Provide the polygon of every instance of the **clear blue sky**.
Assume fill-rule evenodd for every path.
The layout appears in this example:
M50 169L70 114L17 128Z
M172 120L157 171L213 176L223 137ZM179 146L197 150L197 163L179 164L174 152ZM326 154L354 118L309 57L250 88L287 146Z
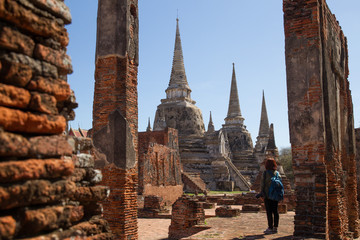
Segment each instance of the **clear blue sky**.
M209 113L211 110L215 129L221 128L227 113L233 61L235 64L241 111L247 127L251 134L254 144L258 133L260 117L262 89L265 93L269 121L274 124L276 142L279 149L290 146L288 125L284 45L282 0L265 0L255 1L233 0L139 0L140 39L138 84L139 106L139 131L145 131L149 116L153 124L156 108L164 97L169 82L175 37L176 18L178 9L180 29L186 73L193 99L201 110L206 128L209 120ZM72 59L74 73L69 76L69 82L75 93L79 106L76 110L76 119L70 123L72 127L88 129L92 127L92 109L94 82L97 0L68 0L64 2L70 7L73 19L72 24L67 26L70 37L68 52ZM360 127L359 105L360 101L360 26L360 0L328 0L328 5L335 15L348 39L350 76L349 80L353 98L356 127Z

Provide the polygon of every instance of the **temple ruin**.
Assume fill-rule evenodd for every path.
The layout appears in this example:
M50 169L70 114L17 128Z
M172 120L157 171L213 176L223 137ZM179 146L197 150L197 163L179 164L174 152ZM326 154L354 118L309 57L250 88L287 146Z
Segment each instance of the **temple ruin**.
M1 0L0 8L0 142L0 239L95 239L113 239L108 222L101 218L102 211L98 201L105 200L109 192L109 188L97 185L103 176L94 167L94 159L89 153L87 146L91 146L91 139L86 140L75 139L63 135L69 120L73 120L75 116L73 109L77 107L75 97L67 81L67 74L72 73L71 58L65 53L69 40L65 25L71 23L70 11L63 1L23 1Z
M354 126L352 102L348 79L349 70L348 65L347 41L338 22L328 7L325 0L290 0L283 0L285 38L285 46L290 136L292 150L297 202L295 220L295 236L309 237L327 239L351 239L359 237L359 213L357 197L357 175L356 171Z
M248 189L261 173L263 160L268 156L278 157L272 125L269 125L264 94L262 105L259 133L254 147L241 114L234 66L232 77L228 113L221 129L215 131L211 115L207 130L205 130L201 112L190 96L191 90L186 78L182 53L178 21L177 22L173 67L166 98L158 105L153 132L150 125L145 133L138 133L137 78L138 56L138 0L99 0L96 57L95 85L92 140L83 135L69 137L64 134L68 121L75 118L73 109L77 107L75 96L67 81L67 75L72 72L72 63L65 51L69 41L65 25L71 23L70 11L62 0L0 0L0 239L138 239L137 224L138 191L146 197L146 208L155 212L163 207L163 201L174 202L172 222L169 228L170 237L188 236L204 228L205 217L203 205L216 202L223 205L247 205L246 209L259 211L261 200L254 197L255 192L234 197L216 196L180 197L183 182L199 189L233 189L234 185L241 189ZM354 130L353 109L349 80L347 40L339 24L324 0L283 0L289 120L295 182L296 203L293 195L287 197L281 207L283 212L295 209L294 238L343 239L359 238L359 164L359 129ZM175 194L171 198L167 195L170 190Z
M235 65L233 65L228 111L225 121L221 129L216 131L213 125L211 114L207 132L205 129L201 112L199 108L195 106L195 101L191 99L191 90L188 83L185 71L183 55L180 36L179 24L179 20L177 19L174 51L172 69L169 84L166 90L166 99L162 99L160 104L157 108L154 123L154 131L159 131L168 127L177 129L179 132L179 147L181 160L184 172L187 178L197 179L205 182L207 188L211 190L219 189L232 191L234 189L249 190L254 182L259 172L261 162L264 160L267 146L269 139L269 125L264 94L263 99L261 116L259 134L255 148L253 146L251 135L244 124L244 118L241 113L238 92L235 70Z

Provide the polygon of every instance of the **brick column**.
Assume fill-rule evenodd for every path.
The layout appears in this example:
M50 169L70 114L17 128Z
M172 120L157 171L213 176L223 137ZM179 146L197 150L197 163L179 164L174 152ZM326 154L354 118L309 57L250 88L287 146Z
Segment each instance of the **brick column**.
M103 202L104 210L104 218L108 220L116 239L137 239L137 183L138 179L137 166L137 142L138 120L137 93L138 40L138 33L137 0L99 0L98 13L95 79L95 86L93 110L93 137L95 148L106 156L105 163L102 170L104 176L102 184L110 187L111 191L109 198Z
M346 39L335 17L330 11L325 0L283 0L285 36L289 121L297 199L294 236L337 239L359 236L358 221L358 211L356 178L355 149L352 105L348 77L348 57Z

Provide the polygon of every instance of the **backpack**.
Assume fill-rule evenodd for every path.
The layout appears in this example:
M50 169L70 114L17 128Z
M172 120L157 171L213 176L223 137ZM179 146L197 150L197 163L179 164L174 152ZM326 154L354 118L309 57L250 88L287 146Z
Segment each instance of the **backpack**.
M271 178L271 182L268 195L268 198L274 201L279 201L283 200L284 194L284 188L280 177L278 172L276 170L275 176L271 171L267 171L273 176Z

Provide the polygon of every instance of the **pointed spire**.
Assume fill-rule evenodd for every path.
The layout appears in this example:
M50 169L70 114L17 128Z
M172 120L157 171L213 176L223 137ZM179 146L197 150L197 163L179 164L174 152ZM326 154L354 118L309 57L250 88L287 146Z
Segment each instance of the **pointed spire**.
M150 116L148 119L148 125L146 130L147 132L152 131L151 125L150 122Z
M273 124L271 124L269 130L269 140L267 146L267 151L272 150L277 150L276 143L275 145L274 129Z
M175 88L184 89L191 91L191 90L188 84L186 75L185 71L183 55L181 42L179 26L179 19L177 18L175 43L172 68L170 80L167 90Z
M213 125L211 110L210 113L210 118L208 126L208 132L214 132L215 130L214 123Z
M236 118L236 123L242 125L243 123L244 118L242 117L240 107L238 93L236 78L235 71L235 65L233 62L233 68L231 85L229 103L227 116L225 119L226 123L228 122L235 123L234 121Z
M267 113L265 100L264 91L263 92L262 105L261 112L261 116L259 130L258 136L262 137L269 136L269 124L268 117Z

